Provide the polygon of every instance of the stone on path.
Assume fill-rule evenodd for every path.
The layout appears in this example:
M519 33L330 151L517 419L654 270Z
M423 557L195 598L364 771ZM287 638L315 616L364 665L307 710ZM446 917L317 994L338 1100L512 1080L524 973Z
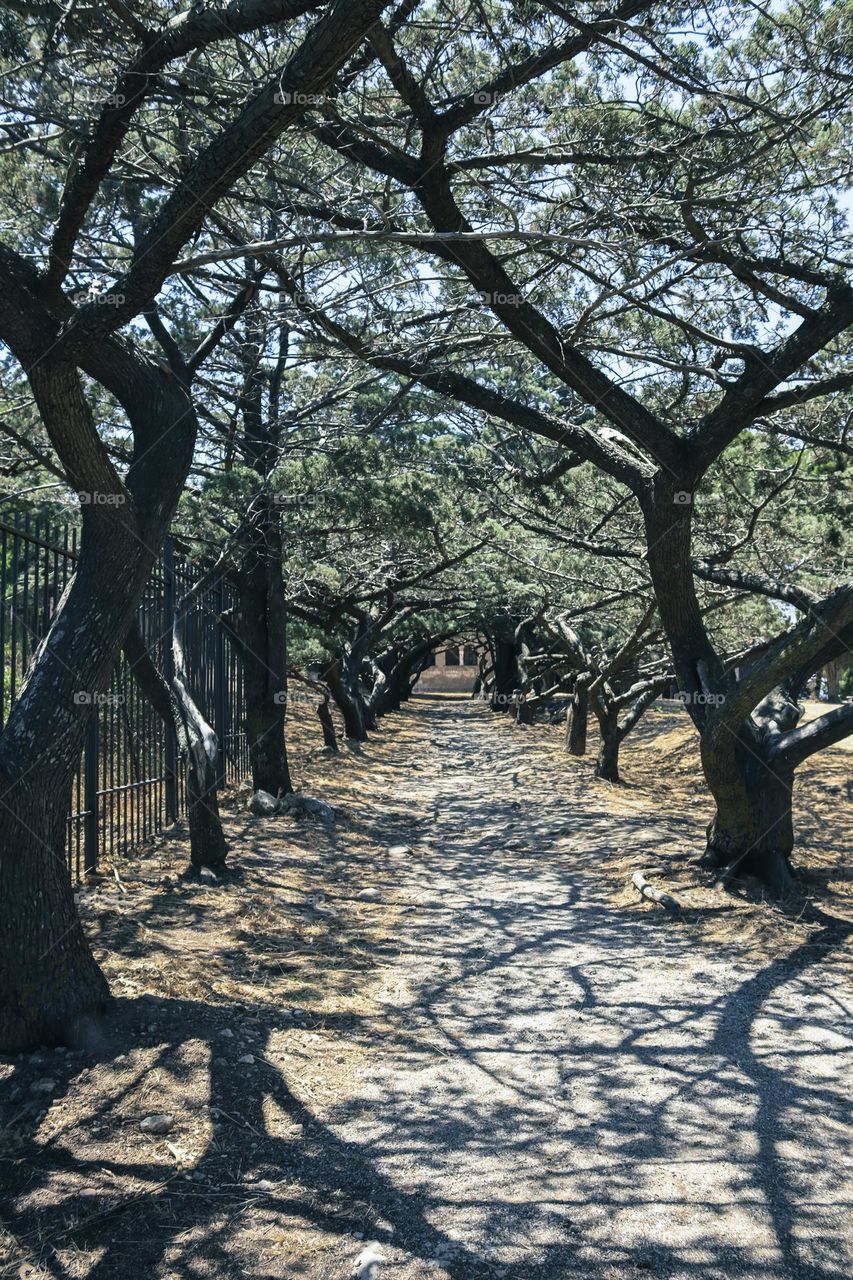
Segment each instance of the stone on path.
M290 793L279 801L279 811L292 817L304 817L327 823L333 823L335 816L334 807L326 801L294 793Z
M377 1242L372 1242L363 1249L356 1260L351 1274L354 1280L379 1280L379 1267L387 1260Z
M275 815L278 811L278 800L270 793L259 788L251 797L248 807L251 813L256 816L267 817Z
M140 1130L146 1133L157 1135L162 1135L171 1131L175 1124L175 1120L174 1116L165 1113L149 1115L140 1121L139 1126Z

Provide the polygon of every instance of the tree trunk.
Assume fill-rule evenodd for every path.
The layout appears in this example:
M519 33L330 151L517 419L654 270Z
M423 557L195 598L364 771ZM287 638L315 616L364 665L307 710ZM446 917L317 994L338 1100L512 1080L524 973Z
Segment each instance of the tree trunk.
M600 736L600 741L595 770L595 776L617 784L620 780L619 769L619 750L622 738L618 724L618 714L603 713L598 716Z
M660 473L644 502L648 557L661 618L673 656L679 687L687 697L686 707L700 734L700 750L706 782L714 798L716 813L709 827L705 863L722 871L724 881L742 874L756 875L775 894L784 893L793 883L788 859L794 842L791 809L791 774L783 775L766 763L763 741L749 721L737 731L708 710L708 696L724 696L726 688L723 667L704 626L694 584L691 560L691 506L676 501L675 488L690 492L694 485Z
M588 693L587 682L579 678L575 683L570 706L569 720L567 728L566 744L569 754L580 757L586 755L588 720Z
M826 682L826 690L827 700L832 703L836 703L840 701L839 687L841 671L841 660L837 659L827 664L823 672Z
M746 875L756 876L776 895L784 894L794 883L789 861L794 841L792 810L793 770L779 763L768 763L758 736L747 727L736 742L729 737L729 744L711 740L711 735L703 735L701 750L707 780L715 801L715 815L709 827L704 864L720 870L725 883Z
M515 639L496 638L494 642L494 682L491 690L490 705L492 711L508 712L512 704L514 691L518 682L518 657L519 647Z
M331 751L338 752L338 747L336 733L329 705L328 699L324 698L318 703L317 712L323 734L324 746Z
M204 865L218 872L225 862L227 850L218 804L218 782L216 764L217 744L212 730L191 697L183 680L172 673L168 677L159 672L147 648L138 622L134 622L125 641L124 649L134 679L162 721L175 732L181 756L185 762L188 817L190 836L191 864L197 869Z
M96 695L105 691L153 560L150 543L112 517L88 508L84 517L83 543L77 572L64 593L48 636L41 644L0 739L0 919L0 1052L12 1052L46 1043L67 1042L82 1015L99 1011L108 997L108 988L93 958L77 918L65 852L66 825L73 778L79 763L89 714Z
M188 819L190 834L190 864L197 870L204 866L218 872L224 867L227 851L218 805L218 780L215 758L211 758L203 740L197 737L190 743L188 751L187 790Z
M10 787L5 777L2 783L5 798L0 810L0 902L0 1049L5 1053L14 1053L38 1046L82 1042L86 1016L99 1012L109 997L108 985L94 959L80 925L64 854L66 815L70 808L71 782L60 791L35 782Z
M267 791L274 796L292 792L285 738L285 724L287 693L287 648L285 603L281 562L282 553L279 510L270 498L247 524L241 536L241 553L237 585L239 604L236 632L244 680L245 720L254 789Z
M334 658L327 666L322 674L322 678L328 685L333 699L343 718L346 737L350 740L364 741L368 738L364 715L363 700L357 692L354 696L342 674L340 659Z

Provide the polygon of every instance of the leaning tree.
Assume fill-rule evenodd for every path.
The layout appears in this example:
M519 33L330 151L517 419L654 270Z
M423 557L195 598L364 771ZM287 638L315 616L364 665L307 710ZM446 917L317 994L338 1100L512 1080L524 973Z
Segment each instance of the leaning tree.
M0 336L26 379L48 438L70 487L90 498L82 512L82 547L76 570L0 738L0 991L0 1048L9 1051L69 1036L76 1019L103 1004L108 991L77 920L64 855L65 818L85 730L86 710L74 693L98 694L107 683L177 501L194 452L197 420L190 381L152 353L133 320L154 306L186 244L216 234L215 209L305 112L305 103L327 92L385 6L380 0L340 0L336 3L236 1L222 8L193 7L175 19L164 4L72 9L57 22L54 6L21 6L24 19L4 28L6 71L4 86L12 145L3 150L6 237L0 248ZM107 397L121 409L129 443L128 467L116 466L104 445L96 411ZM96 70L90 82L79 71L80 63ZM222 294L226 312L237 301ZM124 218L129 192L136 203Z

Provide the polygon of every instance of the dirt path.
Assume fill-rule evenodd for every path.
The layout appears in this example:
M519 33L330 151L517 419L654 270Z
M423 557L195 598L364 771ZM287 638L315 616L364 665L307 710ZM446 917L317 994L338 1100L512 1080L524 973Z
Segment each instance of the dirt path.
M601 790L577 785L575 806L551 783L551 756L531 743L518 777L518 742L470 707L439 703L422 711L433 739L412 794L433 811L414 855L398 858L392 879L413 905L400 936L400 964L388 975L388 995L419 1033L417 1051L404 1041L375 1066L339 1135L361 1147L393 1184L423 1202L425 1216L459 1252L458 1276L484 1260L517 1276L684 1276L839 1277L851 1275L850 997L815 943L764 969L693 950L689 935L615 915L597 868L616 840L655 850L654 825L625 820L614 830L612 815L592 807ZM427 1274L418 1263L403 1275Z
M541 735L520 733L469 702L418 701L354 758L316 761L310 785L343 807L335 833L234 819L243 877L227 890L186 889L183 903L159 887L126 884L152 938L136 959L151 966L157 948L186 969L184 994L144 987L144 968L122 968L135 987L114 1014L113 1042L88 1069L67 1057L13 1065L18 1086L47 1069L77 1108L63 1127L53 1107L31 1118L13 1162L17 1173L35 1170L13 1200L12 1228L42 1274L104 1280L130 1275L345 1279L363 1247L374 1240L383 1256L374 1280L619 1279L651 1275L680 1280L839 1280L853 1273L849 945L834 922L769 963L699 941L691 923L614 907L610 860L689 836L684 823L554 765L554 753ZM83 1184L117 1168L129 1205L106 1190L62 1238L57 1227ZM138 1132L137 1117L150 1109L176 1112L183 1162ZM289 921L302 912L298 947ZM115 1035L129 1041L118 1062ZM32 1247L35 1211L42 1243Z

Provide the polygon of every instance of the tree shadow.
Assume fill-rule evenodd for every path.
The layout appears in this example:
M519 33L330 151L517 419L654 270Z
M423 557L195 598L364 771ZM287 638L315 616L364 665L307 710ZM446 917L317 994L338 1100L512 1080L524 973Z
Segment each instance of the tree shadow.
M214 894L266 894L281 920L262 944L249 919L215 958L226 972L253 963L259 997L161 998L149 995L114 1001L97 1055L52 1054L18 1061L3 1085L6 1129L0 1172L10 1229L54 1280L118 1280L119 1275L344 1278L365 1239L376 1239L389 1256L388 1277L626 1280L649 1274L681 1280L838 1280L850 1273L839 1253L851 1193L843 1170L850 1116L839 1067L845 1050L842 984L831 969L851 926L832 920L789 956L763 965L699 946L689 923L616 914L599 867L614 843L614 812L594 787L578 793L574 804L536 792L517 799L499 743L470 741L470 711L434 702L428 720L445 768L426 790L423 812L407 810L411 773L397 753L396 731L364 752L385 771L362 807L343 816L336 831L289 828L285 848L270 848L270 827L246 821L240 832L242 879L232 891L189 886L155 897L147 914L118 923L124 956L162 951L169 965L185 958L168 940L177 923L202 936ZM382 1008L327 1010L328 973L306 969L299 980L297 1016L262 995L282 952L293 949L301 922L318 920L309 882L297 893L291 883L307 866L289 846L303 836L322 874L350 841L372 841L374 873L394 889L402 916L383 935L342 913L328 924L346 964L392 965L406 982ZM322 1035L365 1064L337 1097L315 1096L312 1062ZM322 907L352 901L369 859L362 855L329 885ZM643 846L665 817L618 814L620 844ZM176 1128L165 1138L142 1138L137 1125L143 1111L174 1113ZM486 796L458 784L468 761L493 783ZM53 1107L28 1088L42 1074L54 1078ZM380 785L398 792L390 811L372 812ZM386 845L406 834L414 851L391 860ZM192 1153L182 1173L164 1143Z

